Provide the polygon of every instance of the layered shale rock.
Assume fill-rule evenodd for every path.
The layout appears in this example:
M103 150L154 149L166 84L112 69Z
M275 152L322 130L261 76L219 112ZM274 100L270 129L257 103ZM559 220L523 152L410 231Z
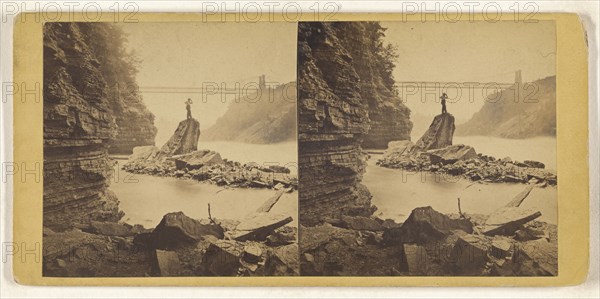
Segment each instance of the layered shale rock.
M47 23L44 32L44 225L61 230L80 222L88 222L92 220L117 220L121 217L116 197L107 189L112 173L112 164L106 153L111 140L116 134L116 127L107 93L108 89L106 81L103 76L97 56L88 45L91 37L83 33L84 29L91 24L77 23Z
M154 116L137 97L131 98L131 97L122 101L117 101L113 103L113 108L115 112L117 128L117 133L115 137L111 142L109 150L110 154L131 154L134 147L140 146L151 145L155 144L155 138L157 130L153 123Z
M393 63L387 55L393 55L393 50L383 47L381 39L384 29L376 22L341 23L303 23L299 25L298 41L298 115L300 179L302 188L300 195L301 222L308 225L318 223L325 217L338 218L342 215L369 216L375 208L370 205L370 192L360 183L365 166L365 158L361 145L368 147L385 147L390 140L408 139L412 125L409 119L409 111L394 94L394 83L391 74Z
M144 106L135 81L136 69L133 56L124 51L125 38L121 29L114 24L58 23L47 23L44 28L44 225L59 230L66 229L75 225L92 221L117 221L122 214L118 209L118 201L112 192L107 189L113 172L113 163L106 152L130 153L133 147L139 145L154 144L156 129L153 124L153 116Z
M304 224L314 224L328 216L338 217L344 213L363 214L371 214L370 194L360 182L365 166L365 158L360 145L369 128L368 121L368 106L361 96L360 87L356 84L360 79L352 62L352 58L345 45L338 37L343 35L346 26L363 26L357 23L343 25L328 23L300 23L298 35L298 100L299 118L298 122L299 138L299 179L301 187L299 199L300 222Z

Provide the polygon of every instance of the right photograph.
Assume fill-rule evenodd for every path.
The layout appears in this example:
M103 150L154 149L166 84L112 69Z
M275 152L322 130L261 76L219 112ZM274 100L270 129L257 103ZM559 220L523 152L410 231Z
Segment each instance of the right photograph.
M298 27L298 170L300 274L306 276L556 276L558 272L556 137L556 31L554 21L522 22L399 22L301 22Z

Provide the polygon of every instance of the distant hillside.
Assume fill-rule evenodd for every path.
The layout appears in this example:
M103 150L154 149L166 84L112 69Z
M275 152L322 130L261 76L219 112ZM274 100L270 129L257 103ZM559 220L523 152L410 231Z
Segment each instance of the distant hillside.
M296 86L295 82L291 82L273 89L267 88L260 90L260 95L258 92L239 99L239 102L232 102L225 114L218 119L214 125L201 132L200 139L206 141L235 141L248 143L265 144L293 140L296 138Z
M474 114L470 120L463 124L457 126L456 135L473 135L494 136L508 138L526 138L545 135L556 136L556 76L551 76L533 82L533 86L537 86L537 91L529 97L526 97L535 90L530 85L529 89L522 90L522 97L527 98L515 101L515 92L511 89L502 90L500 99L493 102L489 101L485 103L481 110ZM487 97L492 99L496 97L496 93Z

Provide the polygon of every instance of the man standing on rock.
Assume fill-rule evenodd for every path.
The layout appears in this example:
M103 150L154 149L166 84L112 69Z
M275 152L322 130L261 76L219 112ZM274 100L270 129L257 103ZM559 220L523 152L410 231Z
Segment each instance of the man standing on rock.
M442 108L442 114L446 114L447 113L446 104L446 100L448 97L446 93L443 93L441 97L440 96Z
M192 98L188 98L186 102L185 101L187 113L187 119L191 119L192 118L191 111L191 104L193 104L192 100L190 99Z

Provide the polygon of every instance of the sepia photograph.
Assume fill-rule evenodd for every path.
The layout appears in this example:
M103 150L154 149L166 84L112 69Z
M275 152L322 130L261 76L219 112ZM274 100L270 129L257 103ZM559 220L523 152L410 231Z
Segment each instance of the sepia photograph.
M43 146L43 277L150 277L189 276L299 276L298 249L298 191L296 104L296 23L210 23L202 22L124 23L48 22L43 27Z
M500 22L300 22L298 29L298 141L299 161L299 239L301 276L558 276L556 117L556 32L553 20L530 23Z
M555 2L382 3L316 2L124 2L4 4L6 40L0 53L3 77L1 162L3 167L0 237L2 241L2 296L81 296L83 286L91 296L143 296L247 296L389 297L404 293L397 288L415 288L407 296L488 296L500 292L517 298L547 292L552 297L575 296L597 290L598 246L598 159L595 43L598 32L591 3L561 10Z

